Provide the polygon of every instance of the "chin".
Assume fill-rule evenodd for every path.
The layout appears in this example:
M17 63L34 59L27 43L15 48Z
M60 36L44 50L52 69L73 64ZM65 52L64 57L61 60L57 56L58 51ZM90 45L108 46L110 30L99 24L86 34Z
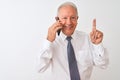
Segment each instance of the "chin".
M67 31L66 36L70 36L74 33L72 32L68 32Z
M63 30L63 33L67 36L71 36L72 35L74 31L72 30Z

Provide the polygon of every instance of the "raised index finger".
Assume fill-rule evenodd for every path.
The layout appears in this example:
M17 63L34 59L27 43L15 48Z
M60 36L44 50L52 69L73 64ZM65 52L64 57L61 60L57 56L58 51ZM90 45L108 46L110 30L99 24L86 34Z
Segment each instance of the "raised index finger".
M96 31L96 19L93 19L93 26L92 24L93 28L92 26L92 31Z

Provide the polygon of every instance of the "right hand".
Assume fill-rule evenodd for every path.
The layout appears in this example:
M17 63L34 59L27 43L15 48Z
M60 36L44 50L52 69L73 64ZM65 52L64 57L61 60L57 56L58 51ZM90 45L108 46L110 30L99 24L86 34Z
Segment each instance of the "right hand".
M48 31L47 40L50 40L48 41L53 42L55 40L56 36L56 32L60 29L61 29L63 25L62 24L60 20L56 21L51 27L49 27Z
M91 40L93 44L98 44L102 42L103 38L103 32L100 31L96 29L96 19L94 19L93 22L93 27L91 32L90 35Z

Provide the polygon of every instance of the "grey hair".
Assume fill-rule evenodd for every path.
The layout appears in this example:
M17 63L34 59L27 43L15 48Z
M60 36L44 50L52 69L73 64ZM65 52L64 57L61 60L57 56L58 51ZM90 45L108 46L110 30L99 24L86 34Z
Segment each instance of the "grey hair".
M66 2L62 4L58 7L57 14L58 15L60 9L65 6L69 6L73 7L76 11L77 16L78 16L78 12L77 8L75 4L71 2Z

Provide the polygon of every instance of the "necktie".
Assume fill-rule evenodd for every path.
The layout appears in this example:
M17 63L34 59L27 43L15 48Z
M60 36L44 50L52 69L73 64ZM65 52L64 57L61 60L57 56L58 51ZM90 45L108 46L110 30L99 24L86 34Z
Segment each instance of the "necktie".
M70 76L71 80L80 80L80 77L78 69L76 60L73 47L71 43L71 41L72 37L68 37L66 38L68 42L67 48L68 60L69 66Z

